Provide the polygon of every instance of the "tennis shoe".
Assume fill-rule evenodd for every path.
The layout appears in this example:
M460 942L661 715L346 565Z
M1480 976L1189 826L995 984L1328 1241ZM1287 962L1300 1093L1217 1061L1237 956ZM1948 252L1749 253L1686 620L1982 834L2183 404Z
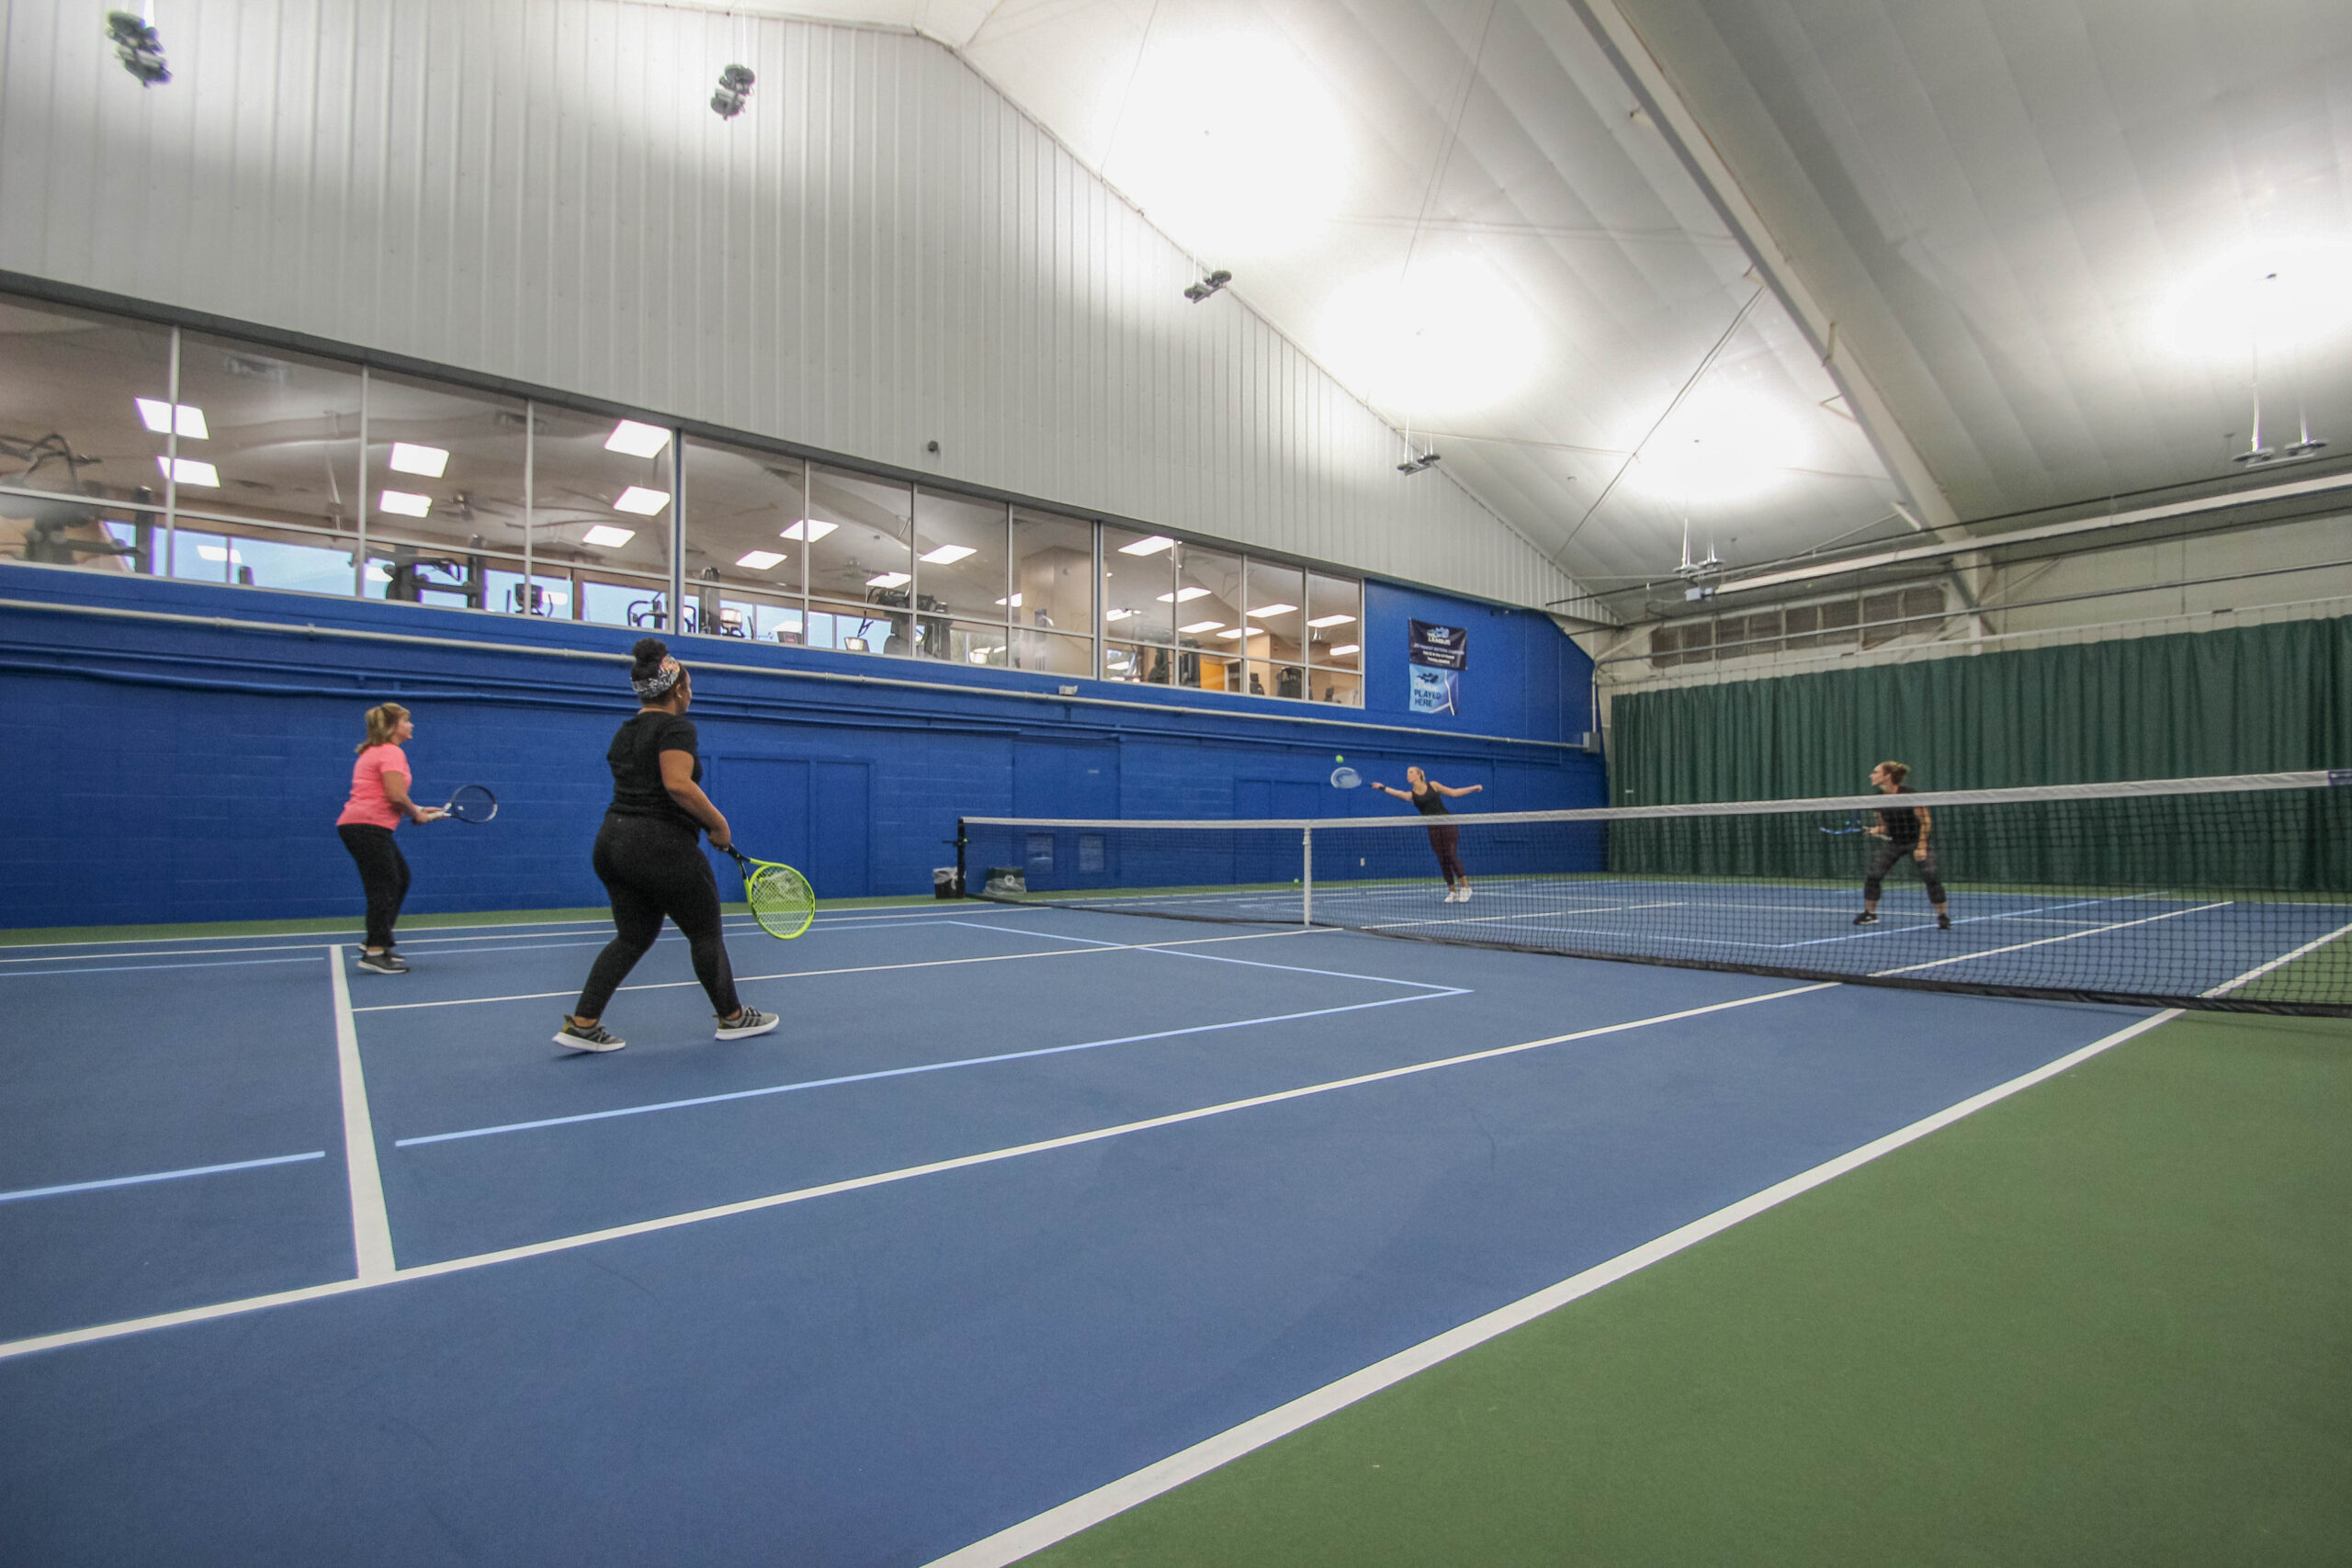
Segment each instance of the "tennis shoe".
M722 1041L744 1038L769 1032L778 1027L780 1019L746 1006L731 1023L722 1020L715 1032L715 1038Z
M1466 903L1472 899L1472 889L1465 886L1458 889L1457 902Z
M357 962L357 968L372 973L389 975L409 974L411 968L406 962L396 954L388 951L382 953L362 953Z
M1937 925L1939 930L1945 931L1951 930L1952 925L1951 917L1946 913L1939 913L1937 917Z
M600 1023L582 1026L566 1018L563 1028L553 1037L555 1043L575 1052L608 1052L622 1049L627 1042L605 1030Z
M1854 918L1852 923L1858 926L1873 925L1879 923L1879 916L1873 911L1864 911Z

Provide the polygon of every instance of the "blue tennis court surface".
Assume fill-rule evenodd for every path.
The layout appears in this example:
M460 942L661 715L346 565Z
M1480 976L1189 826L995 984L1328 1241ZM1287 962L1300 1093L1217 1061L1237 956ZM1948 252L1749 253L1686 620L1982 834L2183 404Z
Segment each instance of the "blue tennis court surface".
M1908 977L1961 984L2030 986L2056 990L2198 996L2244 983L2322 948L2335 965L2352 960L2352 951L2331 945L2352 927L2352 902L2151 892L1952 892L1952 929L1941 931L1917 886L1891 887L1878 925L1855 927L1860 899L1855 888L1611 877L1531 875L1479 878L1468 906L1446 904L1441 884L1333 885L1314 890L1312 911L1317 921L1399 935L1752 967L1799 968L1842 977ZM1290 923L1301 919L1303 897L1297 887L1054 896L1125 911Z
M1822 985L1304 931L969 903L827 913L796 943L730 933L746 1000L784 1016L777 1034L720 1044L676 939L657 946L607 1013L625 1052L571 1056L548 1041L605 930L583 923L420 931L403 941L413 976L355 975L348 946L284 936L7 948L0 975L13 1024L0 1061L0 1558L23 1562L922 1564L2116 1032L2145 1011ZM1619 918L1628 908L1543 913L1487 885L1461 917ZM1803 899L1756 927L1770 936L1805 930Z

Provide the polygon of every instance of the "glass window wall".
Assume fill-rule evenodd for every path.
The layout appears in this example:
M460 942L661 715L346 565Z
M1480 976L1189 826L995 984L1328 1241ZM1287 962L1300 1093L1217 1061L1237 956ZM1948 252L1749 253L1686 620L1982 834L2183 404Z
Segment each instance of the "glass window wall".
M1307 592L1306 631L1310 669L1307 694L1312 700L1361 707L1362 700L1363 584L1357 580L1312 571L1306 573Z
M1172 594L1179 651L1174 683L1201 689L1242 692L1248 689L1245 663L1248 648L1243 618L1244 565L1241 556L1187 543L1178 547L1178 573Z
M808 516L803 528L808 547L812 646L912 657L914 639L911 492L905 485L811 464L808 468Z
M1141 534L1103 525L1101 535L1102 636L1106 638L1105 674L1108 679L1169 683L1169 660L1142 659L1131 652L1119 660L1111 658L1111 645L1136 644L1163 647L1175 643L1175 578L1176 541L1164 536Z
M983 665L1002 662L1008 611L1007 508L1001 503L978 502L921 491L914 499L915 558L912 585L916 652L922 657Z
M179 338L176 404L169 489L178 531L240 541L236 546L209 542L172 551L172 575L261 586L323 588L320 573L330 551L344 557L344 592L350 593L349 561L360 540L360 434L366 378L356 368L207 334L183 332Z
M533 500L530 547L536 573L568 582L573 619L657 631L674 629L668 588L672 525L672 432L663 427L533 404Z
M461 391L435 384L370 370L367 385L368 597L508 612L529 608L522 590L528 543L528 406L521 400ZM542 584L535 613L569 614L569 581Z
M61 308L0 301L0 555L45 564L85 566L112 572L152 573L161 562L164 474L172 422L172 330Z
M805 466L797 460L692 437L684 442L685 495L683 560L689 600L690 629L711 635L799 644L807 640L804 604L806 540Z

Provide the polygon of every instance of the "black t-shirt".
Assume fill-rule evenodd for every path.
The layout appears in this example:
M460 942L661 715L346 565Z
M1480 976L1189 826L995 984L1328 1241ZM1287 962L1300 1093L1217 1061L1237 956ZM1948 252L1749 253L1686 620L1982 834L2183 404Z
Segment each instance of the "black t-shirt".
M1450 815L1443 796L1432 786L1422 792L1410 793L1410 798L1419 810L1427 815Z
M1881 809L1878 814L1888 839L1894 845L1906 848L1916 846L1920 837L1918 813L1915 808ZM1915 793L1907 786L1898 786L1894 793Z
M654 818L676 822L698 832L701 825L673 800L663 784L659 756L662 751L683 751L695 756L692 777L698 784L703 772L698 754L698 739L695 726L682 716L661 712L639 712L621 726L608 749L607 760L614 780L614 795L608 811L616 815Z

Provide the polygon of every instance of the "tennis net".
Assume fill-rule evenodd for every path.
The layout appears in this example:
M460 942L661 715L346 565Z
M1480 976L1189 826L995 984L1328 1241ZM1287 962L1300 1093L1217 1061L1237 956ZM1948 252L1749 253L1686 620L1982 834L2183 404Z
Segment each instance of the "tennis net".
M2164 781L1567 811L1201 821L963 818L957 842L968 892L986 898L1199 920L1335 927L1409 939L1824 980L2130 1004L2352 1016L2352 770ZM1858 923L1869 887L1878 891L1874 922ZM1458 896L1440 870L1450 860L1468 894ZM1328 803L1388 807L1334 790Z

